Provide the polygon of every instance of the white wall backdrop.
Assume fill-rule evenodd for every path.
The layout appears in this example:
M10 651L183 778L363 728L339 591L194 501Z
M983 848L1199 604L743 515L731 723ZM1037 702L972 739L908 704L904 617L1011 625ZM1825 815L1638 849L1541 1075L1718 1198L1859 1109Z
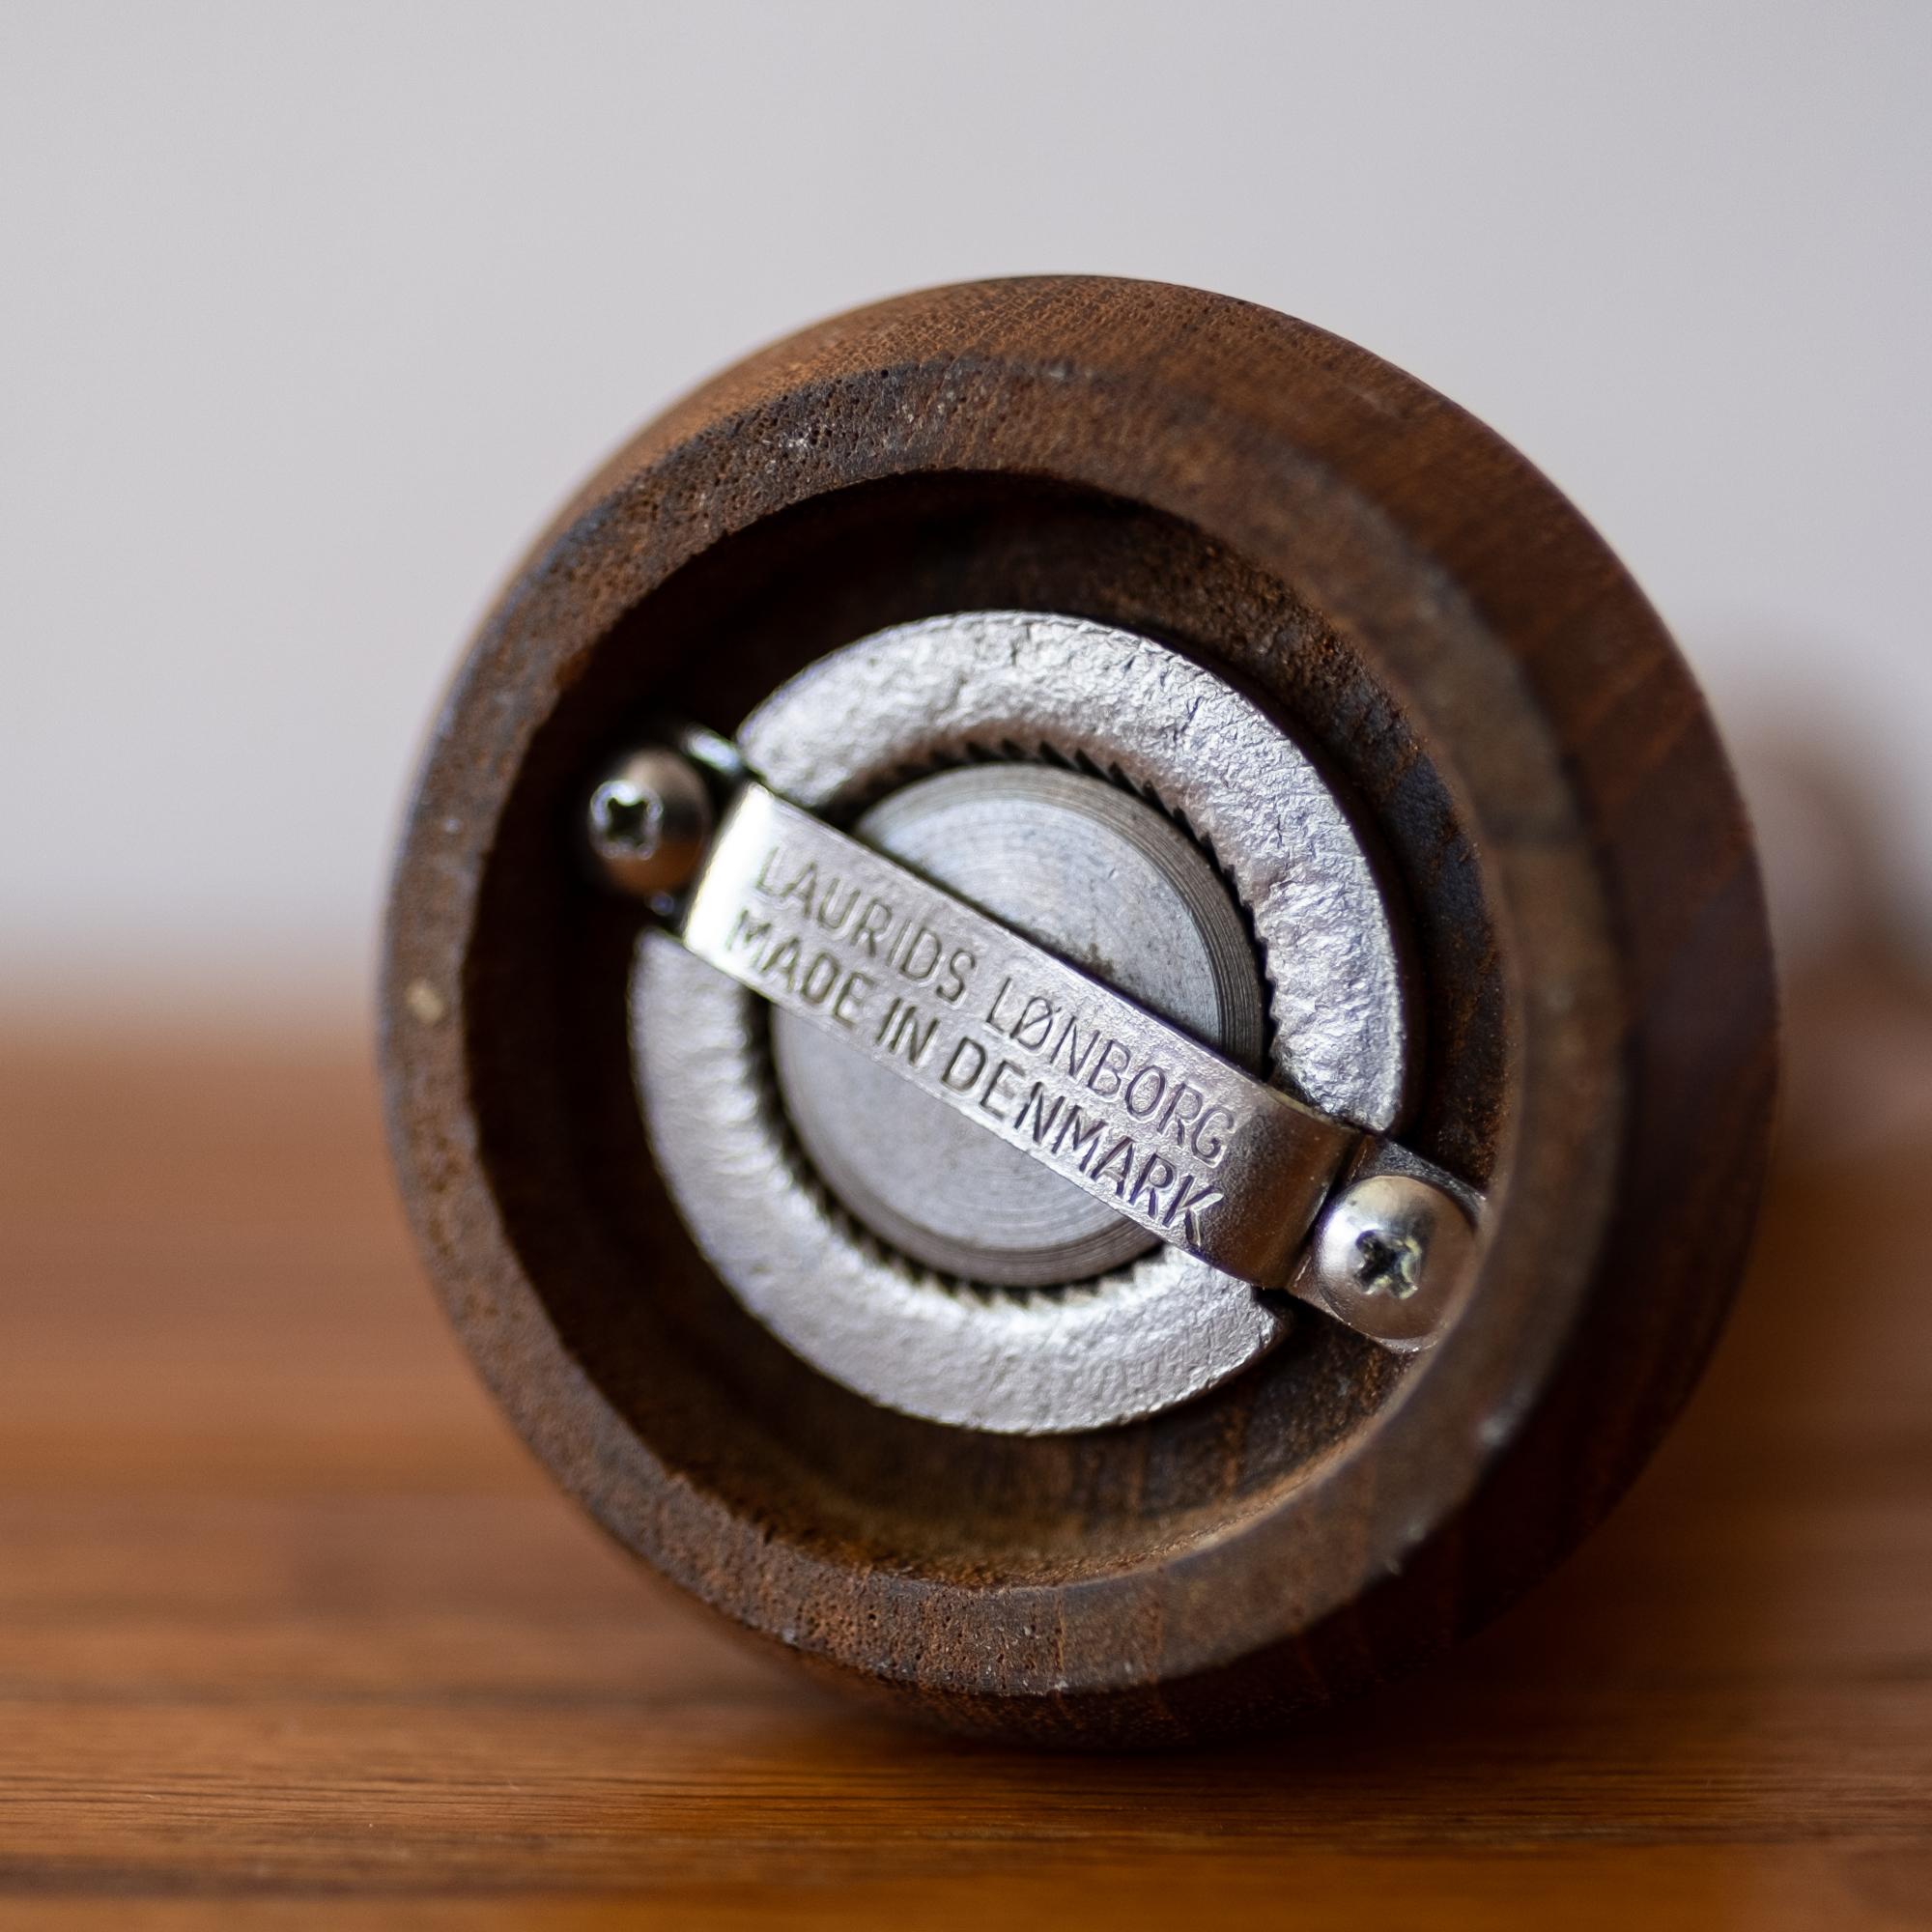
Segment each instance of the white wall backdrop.
M1932 5L1752 4L1010 4L82 5L0 1L0 995L35 1003L352 1010L362 998L388 841L421 725L469 623L553 502L634 423L720 363L821 313L923 283L1022 270L1103 270L1198 283L1306 315L1409 368L1493 422L1568 488L1645 582L1711 684L1735 739L1782 729L1848 757L1887 805L1903 875L1932 883L1932 663L1924 620L1932 423L1924 363L1932 346Z

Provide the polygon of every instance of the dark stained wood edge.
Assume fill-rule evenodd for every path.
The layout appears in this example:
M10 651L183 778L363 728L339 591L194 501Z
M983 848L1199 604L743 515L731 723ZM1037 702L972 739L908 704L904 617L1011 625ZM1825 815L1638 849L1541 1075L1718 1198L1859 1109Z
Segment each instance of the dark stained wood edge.
M1769 941L1744 821L1708 714L1655 615L1593 532L1536 471L1466 414L1363 351L1260 308L1161 285L1048 277L928 292L827 323L739 365L640 434L564 511L487 620L436 730L397 867L384 967L384 1060L391 1140L430 1270L489 1381L551 1467L623 1541L742 1628L948 1720L1077 1743L1157 1742L1266 1719L1405 1666L1479 1622L1545 1570L1619 1494L1695 1381L1740 1266L1764 1163L1774 1068ZM1387 689L1457 804L1493 920L1507 992L1510 1064L1492 1235L1477 1287L1454 1331L1357 1436L1257 1508L1169 1552L1057 1585L920 1570L843 1540L777 1533L696 1468L668 1466L564 1342L510 1235L477 1119L466 1002L501 817L537 735L615 628L708 548L835 491L957 472L1025 475L1146 505L1202 531L1291 589ZM703 1388L650 1397L701 1412Z

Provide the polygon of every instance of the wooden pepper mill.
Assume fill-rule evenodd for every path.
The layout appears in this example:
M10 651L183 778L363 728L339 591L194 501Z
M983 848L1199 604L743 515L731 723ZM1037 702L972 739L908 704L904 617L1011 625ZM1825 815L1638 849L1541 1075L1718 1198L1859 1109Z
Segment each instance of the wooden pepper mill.
M1605 1514L1689 1395L1733 1293L1764 1168L1775 1066L1770 949L1749 838L1707 710L1658 619L1600 540L1546 480L1480 423L1373 355L1279 314L1177 287L1072 276L948 287L842 316L752 357L647 427L565 507L484 623L436 726L397 865L384 960L383 1056L392 1149L429 1271L485 1378L546 1465L613 1535L689 1594L828 1677L962 1727L1050 1743L1136 1746L1274 1722L1435 1654L1520 1594Z

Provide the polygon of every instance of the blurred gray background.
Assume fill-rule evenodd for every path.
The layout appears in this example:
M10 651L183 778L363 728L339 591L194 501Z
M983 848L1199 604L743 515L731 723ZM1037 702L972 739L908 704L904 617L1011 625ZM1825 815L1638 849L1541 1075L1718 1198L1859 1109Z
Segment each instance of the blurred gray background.
M634 424L722 363L820 314L920 284L1013 271L1095 270L1192 282L1307 316L1413 371L1493 423L1570 491L1647 585L1706 679L1750 771L1788 900L1817 905L1862 866L1908 922L1932 898L1932 674L1923 596L1932 423L1922 367L1932 325L1927 123L1932 5L18 5L0 6L0 1003L42 1015L354 1019L363 1007L388 844L419 736L469 625L554 501ZM1816 813L1810 774L1857 795L1878 847Z

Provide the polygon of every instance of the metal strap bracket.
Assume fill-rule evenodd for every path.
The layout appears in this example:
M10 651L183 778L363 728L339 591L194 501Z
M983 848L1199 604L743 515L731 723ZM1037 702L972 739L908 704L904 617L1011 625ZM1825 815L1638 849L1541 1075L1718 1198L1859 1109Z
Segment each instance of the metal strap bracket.
M1281 1287L1337 1174L1360 1134L1258 1079L1157 1016L916 873L747 779L732 797L674 926L688 949L762 997L836 1036L1166 1240L1249 1283Z

